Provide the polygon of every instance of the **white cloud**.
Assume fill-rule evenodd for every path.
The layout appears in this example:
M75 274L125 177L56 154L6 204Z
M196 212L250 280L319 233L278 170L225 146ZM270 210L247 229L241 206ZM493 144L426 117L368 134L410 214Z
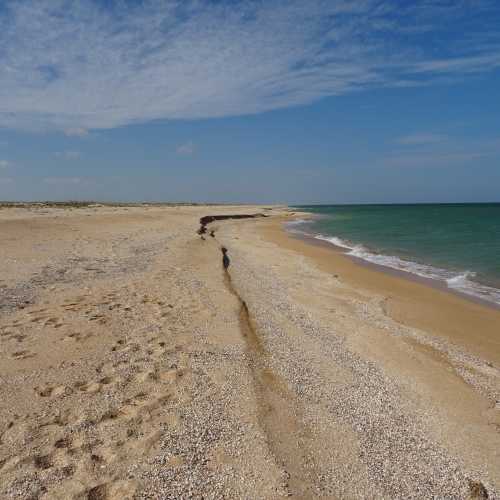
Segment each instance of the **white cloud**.
M471 8L467 2L408 2L406 6L395 0L271 0L264 2L203 2L199 0L145 0L136 4L116 1L104 7L93 0L69 2L61 0L6 0L6 6L0 13L0 126L19 129L60 130L69 136L83 137L92 129L107 128L159 119L188 119L246 114L310 103L322 97L378 86L408 86L490 70L500 66L500 33L494 22L500 12L499 2L476 1ZM476 43L465 45L452 29L474 9L480 8L482 17L471 17L467 25L467 37L476 36Z
M52 185L74 185L81 184L85 181L82 178L78 177L47 177L43 179L44 183Z
M54 155L59 158L62 158L68 160L75 160L80 158L81 157L81 153L77 151L62 151L60 152L55 152Z
M425 61L415 64L412 71L416 73L451 73L474 73L486 68L494 69L500 67L500 53L496 52L497 53L482 55L477 55L466 57L458 57L451 59L440 59L428 61Z
M81 127L77 128L79 127L75 128L69 128L65 130L64 131L65 135L66 135L70 137L84 137L88 135L88 130L84 128Z
M9 161L5 160L0 160L0 168L7 168L12 164Z
M399 138L395 141L399 144L412 146L419 145L423 145L436 144L444 142L448 138L444 135L431 133L414 133Z
M177 147L176 152L180 155L184 155L188 156L194 154L196 148L193 142L190 141Z

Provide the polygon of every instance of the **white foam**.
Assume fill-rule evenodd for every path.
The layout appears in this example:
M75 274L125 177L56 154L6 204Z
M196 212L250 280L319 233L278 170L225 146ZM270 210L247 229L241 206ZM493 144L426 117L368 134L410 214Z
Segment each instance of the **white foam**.
M285 226L289 232L297 234L307 234L307 232L303 230L305 225L309 224L313 221L309 219L297 219L292 221L286 222Z
M468 280L469 277L475 277L476 273L469 271L467 271L463 273L453 277L446 280L448 286L453 287L458 287L463 286L471 281Z
M455 272L428 265L402 259L396 256L377 254L373 252L361 245L354 245L338 237L318 235L314 238L328 242L338 247L346 249L348 255L379 265L402 271L408 272L422 277L437 280L443 282L450 288L472 296L498 304L500 304L500 290L495 288L480 284L471 280L477 275L471 271L465 271L459 274Z
M294 226L303 224L312 221L305 219L297 219L292 221L286 222L287 227L288 226Z

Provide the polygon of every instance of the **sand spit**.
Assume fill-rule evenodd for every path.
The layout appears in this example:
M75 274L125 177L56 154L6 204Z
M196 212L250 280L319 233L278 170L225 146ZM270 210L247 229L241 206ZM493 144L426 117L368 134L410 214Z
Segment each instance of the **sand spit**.
M384 310L384 295L356 287L322 268L298 251L280 246L268 236L290 216L284 207L120 206L89 206L74 210L62 206L10 207L0 210L0 399L0 498L45 499L320 498L497 498L500 487L499 369L494 363L486 362L444 338L397 321ZM230 266L223 267L221 248L226 248ZM212 237L196 234L201 224ZM241 217L250 214L265 214L269 217Z

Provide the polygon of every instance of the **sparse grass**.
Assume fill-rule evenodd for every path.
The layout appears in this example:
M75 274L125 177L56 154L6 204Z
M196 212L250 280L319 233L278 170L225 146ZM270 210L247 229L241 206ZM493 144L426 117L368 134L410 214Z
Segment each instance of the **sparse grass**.
M42 201L34 202L12 201L0 201L0 208L26 208L30 209L35 208L83 208L104 206L111 207L143 207L152 206L156 207L167 206L210 206L223 205L220 203L204 203L182 202L137 202L133 203L127 202L106 202L84 201L69 201ZM232 204L224 204L228 206Z

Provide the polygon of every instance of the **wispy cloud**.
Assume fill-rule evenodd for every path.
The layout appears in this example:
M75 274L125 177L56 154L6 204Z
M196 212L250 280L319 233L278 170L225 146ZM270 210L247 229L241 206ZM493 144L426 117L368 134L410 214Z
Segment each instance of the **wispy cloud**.
M491 54L479 55L475 55L467 57L458 57L451 59L441 59L426 61L414 64L412 71L416 73L475 73L480 72L486 68L493 69L500 67L500 54L498 51L498 47L496 47L496 52Z
M82 184L85 180L79 177L47 177L42 180L45 184L56 185L75 185Z
M180 155L187 155L185 156L193 155L196 149L195 145L194 143L190 141L177 147L176 152Z
M7 160L0 160L0 168L2 169L9 168L7 167L11 166L11 162Z
M78 151L60 151L54 153L54 156L67 160L75 160L80 158L82 154Z
M87 136L89 132L86 128L81 127L78 127L74 128L68 128L64 130L65 135L69 137L83 137Z
M396 142L401 145L410 146L437 144L441 143L447 140L447 136L441 134L427 133L415 133L404 136L397 139Z
M310 103L320 98L378 86L411 86L463 75L488 71L500 66L500 33L494 21L499 19L500 3L483 0L447 2L438 1L408 2L407 7L397 0L280 0L236 2L201 2L197 0L146 0L136 3L113 0L103 6L95 0L68 2L61 0L6 0L0 14L0 127L61 130L68 136L84 137L90 129L107 128L159 119L186 119L246 114ZM465 45L453 29L457 22L468 17L472 9L482 14L467 21L467 37L476 36L476 44Z

